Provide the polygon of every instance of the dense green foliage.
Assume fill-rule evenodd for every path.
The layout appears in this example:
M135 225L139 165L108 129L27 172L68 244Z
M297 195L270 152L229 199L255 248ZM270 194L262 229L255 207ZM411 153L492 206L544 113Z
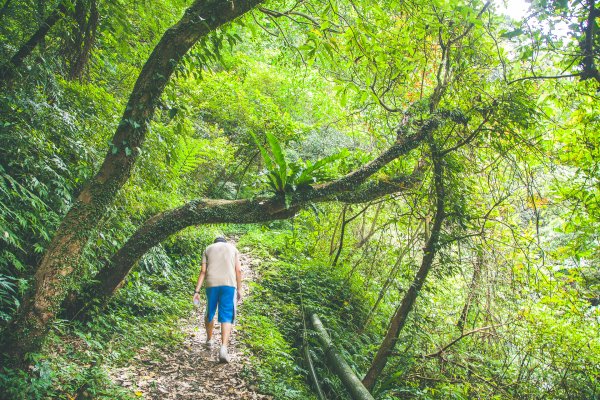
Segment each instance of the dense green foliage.
M72 398L76 395L86 398L111 399L131 399L139 397L129 390L125 390L114 383L107 372L107 366L124 366L144 347L151 343L158 348L178 346L184 337L179 329L177 321L191 312L193 306L189 298L189 291L182 291L181 288L190 286L194 276L197 272L201 254L198 250L210 243L215 231L200 231L192 230L148 254L140 263L140 268L131 275L127 284L106 310L93 313L91 320L77 323L65 321L56 324L42 354L34 354L35 369L28 373L4 368L1 377L0 386L7 397L13 399Z
M477 1L394 1L268 2L242 18L203 37L181 61L161 97L142 147L111 142L138 74L166 29L177 21L191 1L173 0L140 2L88 0L58 1L8 0L0 9L0 331L9 328L26 296L35 286L35 271L63 219L107 154L139 155L132 174L91 233L75 272L64 280L69 292L78 293L147 219L195 199L241 200L279 198L287 211L295 199L364 166L399 140L426 130L428 135L413 150L383 165L355 192L374 193L381 183L396 187L395 193L340 202L340 192L297 212L291 220L248 226L203 226L184 230L151 249L135 266L123 286L105 307L84 310L85 320L54 319L43 349L28 356L32 369L0 367L0 394L17 399L69 398L134 398L138 396L112 383L108 370L127 363L146 343L167 347L182 343L177 321L191 312L190 290L196 278L202 251L218 231L239 236L238 248L250 256L259 277L245 303L239 329L255 369L247 374L265 392L282 399L313 398L301 350L309 342L322 383L330 399L348 397L340 382L323 363L323 355L304 323L306 310L318 312L346 360L360 377L368 370L395 313L412 284L424 256L440 194L434 184L433 157L443 162L444 218L430 272L372 394L379 399L505 399L594 399L600 395L600 250L600 133L597 17L595 1L535 1L526 21L511 21L495 13L494 5ZM20 65L7 64L50 14L66 4L56 23ZM72 75L88 35L94 35L80 76ZM100 16L94 28L94 6Z
M349 347L343 353L352 363L359 359L363 365L367 362L365 355L360 354L363 342L357 340L356 333L368 312L367 305L357 282L346 280L348 270L338 269L332 270L320 260L303 256L302 243L298 243L294 232L275 228L267 232L252 231L241 239L240 246L250 252L261 274L260 282L253 287L251 301L244 305L245 318L242 323L242 331L246 336L265 389L279 398L293 398L300 399L310 397L297 378L302 378L305 371L296 365L301 359L301 349L312 342L311 348L322 360L322 352L316 344L306 319L308 312L316 312L324 319L335 334L335 340ZM344 391L333 375L326 373L322 379L332 394Z

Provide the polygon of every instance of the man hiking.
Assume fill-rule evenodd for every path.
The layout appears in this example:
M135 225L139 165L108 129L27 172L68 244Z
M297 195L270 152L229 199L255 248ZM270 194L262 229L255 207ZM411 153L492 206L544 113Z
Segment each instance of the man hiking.
M242 297L241 274L241 266L239 252L234 245L227 242L224 237L219 236L215 239L213 244L209 245L204 252L202 260L202 268L197 283L193 300L198 305L200 298L200 290L204 282L206 282L206 293L207 301L205 323L207 338L207 345L212 345L212 339L215 313L218 307L218 320L221 325L221 339L222 343L219 353L219 362L230 362L227 348L235 316L235 300L240 301Z

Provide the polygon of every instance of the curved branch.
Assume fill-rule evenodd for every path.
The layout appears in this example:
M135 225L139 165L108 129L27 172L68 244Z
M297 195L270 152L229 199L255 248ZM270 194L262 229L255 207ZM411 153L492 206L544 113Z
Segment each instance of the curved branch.
M433 265L433 261L439 248L439 240L443 222L446 216L445 211L445 192L442 160L437 150L434 148L432 158L434 170L434 185L436 196L434 220L432 228L423 251L423 257L418 271L391 319L387 332L362 382L368 390L372 391L394 349L395 345L422 288Z
M582 73L575 73L571 74L560 75L550 76L540 76L536 75L523 77L512 80L508 82L508 86L514 83L526 80L550 79L561 79L566 78L577 77L582 76Z
M95 277L93 286L82 291L84 299L71 296L62 303L67 315L77 315L89 299L98 299L102 304L114 294L137 261L150 249L172 235L189 226L213 223L254 223L291 218L301 209L317 202L337 201L351 203L367 202L386 195L406 190L421 179L425 165L420 162L411 175L388 180L364 182L383 167L400 156L408 153L426 139L439 124L435 117L424 122L415 134L399 138L396 143L376 158L362 167L332 182L308 187L288 195L288 207L284 196L280 195L269 198L264 198L237 200L219 200L209 199L193 200L182 206L159 214L146 221L111 258L107 264Z
M327 191L320 191L312 188L295 193L292 197L291 204L286 209L285 200L281 195L268 198L237 200L224 200L204 199L191 201L181 207L163 212L152 217L143 224L112 257L104 268L94 277L92 286L81 291L84 297L71 297L62 304L68 316L77 315L89 300L99 300L102 304L115 293L137 261L149 250L170 236L190 226L219 223L256 223L290 218L312 203L334 201L353 203L368 202L381 197L410 189L420 182L424 169L419 165L412 174L385 181L369 182L349 192L341 192L334 196Z
M390 162L416 148L424 140L430 137L439 124L438 116L423 122L417 132L409 136L399 137L395 143L375 159L356 170L333 182L314 186L292 193L289 197L288 208L284 196L279 195L271 198L239 200L194 200L176 209L164 212L148 220L138 230L111 259L106 267L100 271L94 280L98 282L93 288L83 291L86 296L94 296L103 302L117 290L137 260L151 248L169 236L189 226L211 223L253 223L288 218L294 215L302 208L314 202L332 201L363 202L406 189L410 182L418 181L424 166L420 163L410 177L403 177L386 181L374 182L361 186L370 177ZM79 312L85 301L80 299L71 298L62 304L69 315Z
M460 336L456 338L446 345L441 348L436 352L421 356L424 358L432 358L439 357L449 348L458 342L465 337L476 333L494 328L497 328L494 326L486 326L484 327L477 328L467 332L463 332Z
M315 197L334 195L340 192L352 191L367 180L371 176L383 167L400 156L406 154L417 147L424 140L429 137L434 130L439 126L439 121L437 117L433 117L423 123L417 132L409 136L401 137L388 149L375 159L358 169L335 181L315 187Z
M493 112L489 111L485 113L483 120L480 123L467 137L460 141L455 145L440 152L442 156L447 154L458 149L463 146L469 143L482 131L484 127L490 119L492 113Z
M288 17L292 15L298 16L308 20L315 26L320 26L320 22L313 17L307 14L300 12L291 10L285 12L281 12L269 9L263 7L259 7L258 10L272 17L278 18L281 17Z

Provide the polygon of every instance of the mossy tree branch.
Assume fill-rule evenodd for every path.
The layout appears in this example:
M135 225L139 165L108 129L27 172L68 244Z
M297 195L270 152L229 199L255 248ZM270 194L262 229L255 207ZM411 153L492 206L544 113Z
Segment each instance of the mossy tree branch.
M338 201L352 203L366 202L386 195L404 190L422 174L424 166L420 163L410 177L401 177L387 181L365 182L375 173L399 157L407 154L428 138L439 125L438 116L434 116L419 125L418 129L411 135L399 135L395 143L373 160L348 174L334 181L309 187L289 194L287 206L285 196L280 194L270 198L239 200L216 200L210 199L194 200L178 208L161 213L149 219L137 230L121 249L116 252L106 265L93 280L96 284L82 291L86 299L70 295L63 305L67 315L74 316L91 300L99 300L102 304L118 289L133 266L147 251L171 235L189 226L213 223L252 223L289 218L301 209L312 203L330 201Z
M93 279L93 284L81 291L81 295L68 298L63 305L67 315L72 317L76 315L80 318L85 315L80 311L90 302L104 304L120 287L135 264L147 251L172 235L190 226L219 223L257 223L291 218L312 203L336 201L347 203L365 203L392 194L408 190L420 182L423 172L423 165L419 165L412 174L383 181L369 181L353 189L333 193L329 190L329 186L337 186L337 181L323 185L319 188L310 188L294 193L290 205L286 207L284 198L280 195L268 198L237 200L219 200L209 199L193 200L178 208L160 213L147 220L110 259L105 266Z

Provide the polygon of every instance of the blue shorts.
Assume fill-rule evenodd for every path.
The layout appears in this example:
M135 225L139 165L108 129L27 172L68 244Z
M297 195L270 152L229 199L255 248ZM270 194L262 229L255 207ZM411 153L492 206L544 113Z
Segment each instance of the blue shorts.
M209 322L213 320L218 306L218 321L221 323L233 323L235 318L235 302L236 288L229 286L218 286L206 288L207 304L206 317Z

